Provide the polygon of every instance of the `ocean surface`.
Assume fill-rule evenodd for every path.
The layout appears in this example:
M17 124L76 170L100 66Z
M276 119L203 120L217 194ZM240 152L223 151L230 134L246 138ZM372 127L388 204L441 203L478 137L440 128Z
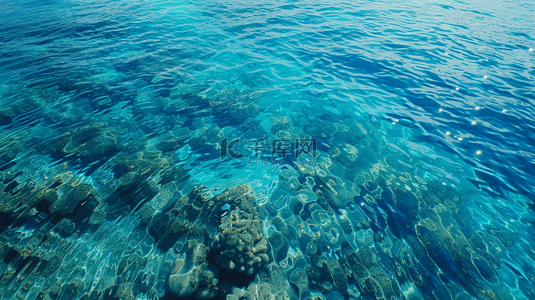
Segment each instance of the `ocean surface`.
M535 1L366 1L184 1L92 0L0 1L0 299L390 299L535 299Z

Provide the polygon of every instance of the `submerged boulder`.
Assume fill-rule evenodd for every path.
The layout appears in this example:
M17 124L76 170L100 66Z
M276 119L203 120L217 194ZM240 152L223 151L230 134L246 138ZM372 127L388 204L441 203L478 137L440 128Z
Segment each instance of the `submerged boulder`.
M229 216L223 221L220 227L221 231L216 237L214 244L214 250L221 253L217 257L217 261L220 266L231 271L236 270L251 276L255 269L266 263L269 259L266 253L267 249L267 241L263 236L258 218L247 212L236 208L230 212Z
M190 240L187 247L188 252L176 258L174 262L174 267L168 281L170 292L177 297L181 298L193 296L197 299L209 299L214 297L217 293L218 279L215 278L215 273L208 268L208 263L206 259L208 251L208 247L194 240Z

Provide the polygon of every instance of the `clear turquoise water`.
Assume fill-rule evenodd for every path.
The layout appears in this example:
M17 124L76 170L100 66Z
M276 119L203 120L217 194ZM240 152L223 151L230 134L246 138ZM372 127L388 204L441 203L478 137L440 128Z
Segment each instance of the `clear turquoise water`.
M328 299L535 299L534 225L535 139L535 3L524 1L449 1L442 3L427 1L334 2L322 1L119 1L0 1L0 296L4 299L210 298L256 298L236 288L269 287L269 294L292 299L322 297ZM260 238L267 240L267 259L249 273L231 270L224 249L236 247L222 231L234 211L251 209L217 195L240 184L244 185L253 200ZM303 155L296 161L294 153L273 163L270 156L274 140L310 137L317 142L317 156ZM240 140L233 149L245 158L221 157L221 140ZM194 246L188 240L206 245L205 266L196 266ZM217 280L181 292L174 282L194 282L195 278ZM216 207L183 202L184 196L199 193ZM248 140L263 138L265 147L257 160ZM173 224L186 218L197 229L175 229ZM184 268L176 270L180 260L186 261Z

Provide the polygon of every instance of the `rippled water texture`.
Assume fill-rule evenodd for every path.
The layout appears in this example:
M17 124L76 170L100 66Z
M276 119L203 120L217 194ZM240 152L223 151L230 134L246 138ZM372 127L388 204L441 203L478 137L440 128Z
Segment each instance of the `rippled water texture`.
M535 299L535 195L535 3L528 1L357 1L349 2L303 1L284 2L266 1L0 1L0 298L5 299L378 299Z

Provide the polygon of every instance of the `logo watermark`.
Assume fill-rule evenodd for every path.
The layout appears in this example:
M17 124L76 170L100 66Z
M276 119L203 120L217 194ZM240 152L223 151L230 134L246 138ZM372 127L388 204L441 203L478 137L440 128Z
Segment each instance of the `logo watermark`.
M252 157L247 164L252 167L265 167L277 165L284 166L284 159L291 156L296 160L301 156L307 154L314 158L316 157L317 147L317 140L313 138L298 138L294 140L286 139L273 139L270 144L263 138L257 139L250 139L246 141L249 145L245 148L252 151ZM228 158L235 159L242 159L247 155L240 153L235 150L235 147L242 142L240 138L232 139L225 138L220 141L220 160L222 161ZM315 165L314 161L301 160L300 162L295 161L295 165ZM270 158L265 158L268 153Z

